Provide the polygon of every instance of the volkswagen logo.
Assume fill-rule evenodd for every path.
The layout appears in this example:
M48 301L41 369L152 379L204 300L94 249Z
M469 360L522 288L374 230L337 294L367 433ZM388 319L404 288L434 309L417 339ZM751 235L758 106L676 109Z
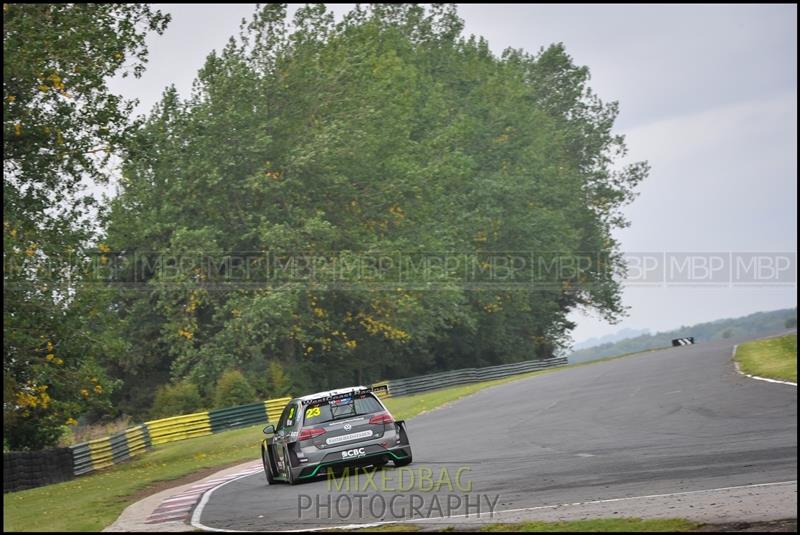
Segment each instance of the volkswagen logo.
M343 426L345 431L350 431L352 427L352 425L350 424L344 424L344 426Z

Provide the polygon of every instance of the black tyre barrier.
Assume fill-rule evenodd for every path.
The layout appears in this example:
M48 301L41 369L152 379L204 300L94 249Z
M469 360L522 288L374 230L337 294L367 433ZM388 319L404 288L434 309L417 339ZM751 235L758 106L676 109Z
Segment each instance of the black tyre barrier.
M3 476L4 488L4 493L28 489L70 480L74 478L73 471L73 456L70 448L55 448L51 449L29 452L9 452L3 454L4 460Z
M694 338L692 337L688 337L684 338L672 339L672 346L679 346L690 345L694 344Z

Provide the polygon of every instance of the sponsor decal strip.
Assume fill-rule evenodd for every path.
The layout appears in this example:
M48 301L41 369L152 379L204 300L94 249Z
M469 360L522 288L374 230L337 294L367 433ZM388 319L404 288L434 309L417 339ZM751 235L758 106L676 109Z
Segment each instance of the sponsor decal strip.
M352 391L328 396L307 400L302 400L302 405L314 405L336 400L343 399L355 396L362 396L371 392L388 392L388 388L385 384L377 387L367 387L360 389L353 389Z
M326 439L326 444L336 444L362 438L372 437L373 433L370 429L365 431L350 434L333 437Z

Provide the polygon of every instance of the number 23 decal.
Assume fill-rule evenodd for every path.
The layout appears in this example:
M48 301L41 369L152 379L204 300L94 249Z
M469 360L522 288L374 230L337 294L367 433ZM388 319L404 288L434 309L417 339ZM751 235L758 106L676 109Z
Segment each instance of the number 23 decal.
M321 415L320 408L321 407L313 407L308 409L307 408L305 415L306 418L310 418Z

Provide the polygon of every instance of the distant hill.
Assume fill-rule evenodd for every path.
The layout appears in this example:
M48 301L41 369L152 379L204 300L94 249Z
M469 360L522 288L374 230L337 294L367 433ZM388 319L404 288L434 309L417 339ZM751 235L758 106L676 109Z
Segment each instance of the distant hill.
M693 336L696 342L700 342L742 336L763 336L778 332L790 327L796 327L797 309L793 308L766 312L760 312L737 318L724 319L682 327L669 331L642 335L613 342L608 342L589 347L585 347L567 354L569 362L573 363L644 350L670 346L673 338Z
M625 328L614 333L600 337L593 337L575 344L574 344L572 350L577 351L586 348L598 346L604 344L613 343L625 339L650 334L649 329L637 329Z

